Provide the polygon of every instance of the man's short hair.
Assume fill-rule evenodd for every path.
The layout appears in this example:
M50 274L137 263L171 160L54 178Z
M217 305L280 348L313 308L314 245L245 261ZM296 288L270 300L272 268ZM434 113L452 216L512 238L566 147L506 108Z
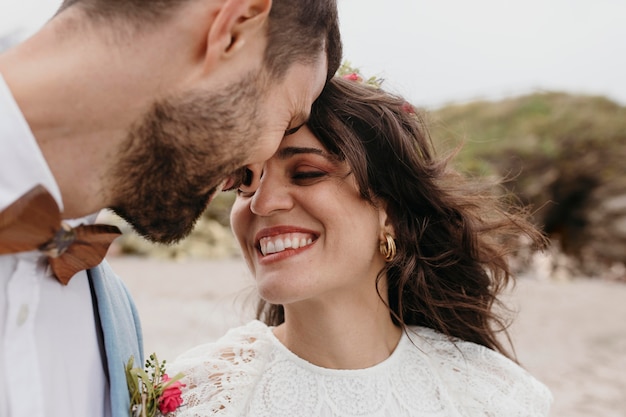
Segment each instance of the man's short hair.
M274 79L280 79L294 62L312 63L325 48L328 62L328 80L334 75L340 64L342 56L342 48L339 29L337 0L273 0L269 21L268 38L268 46L265 52L265 67ZM59 12L73 5L81 5L86 13L92 18L105 19L120 18L132 23L143 24L157 21L179 6L192 0L64 0Z
M64 0L60 7L59 12L64 10L71 6L80 5L90 18L97 19L107 19L120 18L129 22L140 23L146 23L156 20L165 16L171 11L183 4L192 0Z
M274 0L270 14L268 41L268 46L265 52L265 66L274 77L281 77L294 62L313 62L325 46L328 62L328 80L332 77L338 69L342 58L342 49L339 28L337 5L336 0Z

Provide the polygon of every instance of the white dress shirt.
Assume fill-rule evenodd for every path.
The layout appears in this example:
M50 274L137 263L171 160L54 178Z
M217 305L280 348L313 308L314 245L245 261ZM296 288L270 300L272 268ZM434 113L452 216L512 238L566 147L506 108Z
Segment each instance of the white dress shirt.
M89 283L85 271L76 274L65 287L50 274L45 258L37 250L12 255L0 255L0 417L104 417L109 415L108 384L101 357ZM0 74L0 211L38 184L42 184L53 196L62 210L62 201L60 191L29 127L5 82Z

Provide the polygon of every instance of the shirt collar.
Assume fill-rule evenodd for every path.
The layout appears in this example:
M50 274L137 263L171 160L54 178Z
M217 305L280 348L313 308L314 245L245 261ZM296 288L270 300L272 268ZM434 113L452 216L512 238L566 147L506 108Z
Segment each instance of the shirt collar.
M29 127L8 86L0 73L0 147L1 151L0 156L0 209L4 208L13 202L36 185L41 184L49 191L56 201L62 212L63 206L60 190Z

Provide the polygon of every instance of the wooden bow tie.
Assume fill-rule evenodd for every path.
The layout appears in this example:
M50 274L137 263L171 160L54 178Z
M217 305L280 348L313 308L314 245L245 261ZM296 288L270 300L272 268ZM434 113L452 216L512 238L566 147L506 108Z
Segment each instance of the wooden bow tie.
M73 228L63 221L55 200L43 186L37 185L24 195L0 213L0 255L38 250L48 256L49 263L57 279L64 285L79 271L91 268L101 263L112 241L122 233L116 226L104 225L81 225Z

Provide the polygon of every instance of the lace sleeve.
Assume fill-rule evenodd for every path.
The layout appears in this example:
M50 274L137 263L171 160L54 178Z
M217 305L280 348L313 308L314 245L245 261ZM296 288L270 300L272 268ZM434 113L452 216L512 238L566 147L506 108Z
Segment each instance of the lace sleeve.
M548 415L552 400L552 396L548 388L532 376L524 369L504 356L484 346L455 339L453 344L447 337L429 329L421 329L420 336L425 342L425 348L429 353L433 366L439 373L447 388L448 393L452 398L452 402L458 404L461 414L470 416L544 417Z
M186 386L183 390L183 406L178 409L173 416L180 417L231 416L240 415L249 400L250 390L261 375L267 361L263 359L272 348L264 334L267 328L264 324L254 321L245 326L230 330L226 335L216 342L199 346L183 354L167 367L173 375L181 371L185 376L182 381Z

